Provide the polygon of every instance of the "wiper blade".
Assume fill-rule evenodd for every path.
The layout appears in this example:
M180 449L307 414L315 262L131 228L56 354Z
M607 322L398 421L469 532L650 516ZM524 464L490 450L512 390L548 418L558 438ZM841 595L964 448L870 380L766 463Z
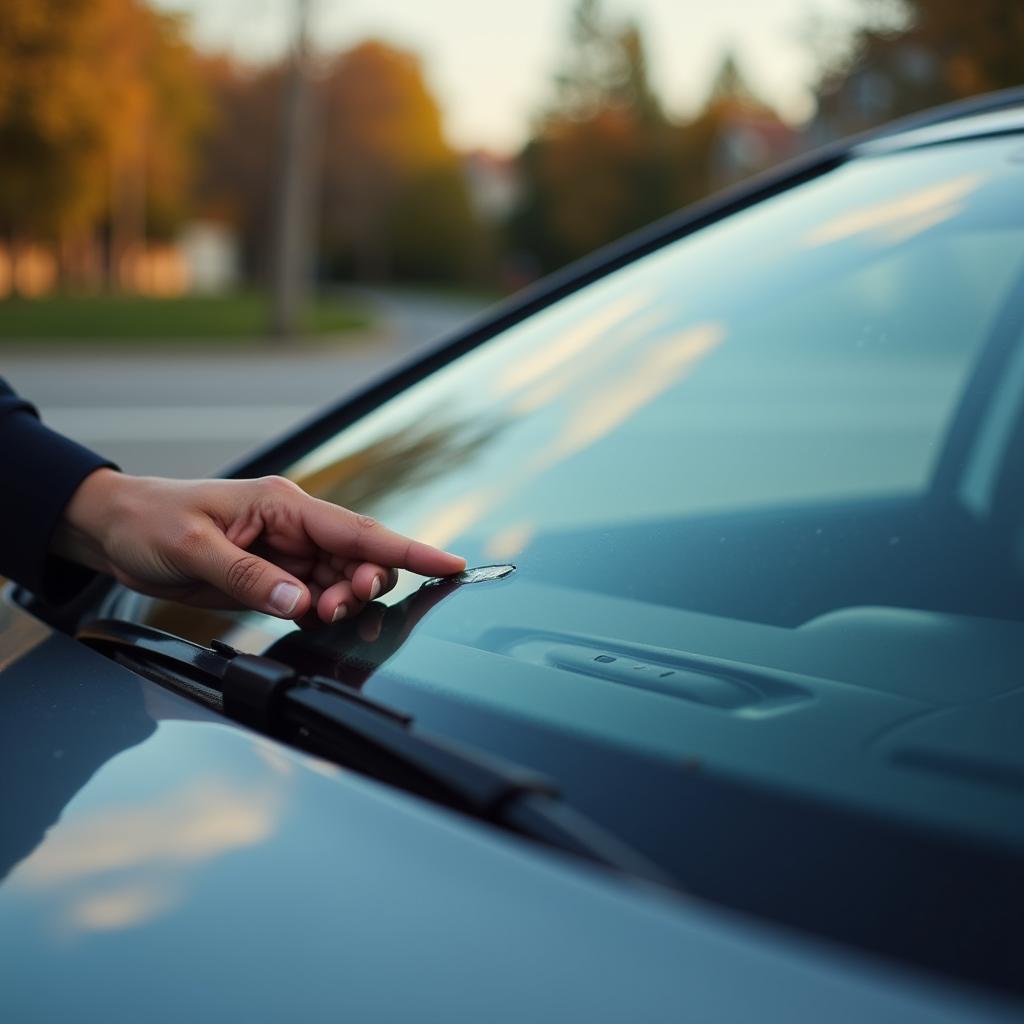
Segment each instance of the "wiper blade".
M416 728L411 715L373 700L352 687L318 675L306 675L268 657L243 653L215 639L209 649L145 625L117 620L97 620L78 631L77 639L102 652L180 674L219 695L222 713L246 725L375 778L536 841L614 869L672 886L665 874L635 850L560 800L556 786L546 777L508 761ZM165 673L157 680L166 683Z

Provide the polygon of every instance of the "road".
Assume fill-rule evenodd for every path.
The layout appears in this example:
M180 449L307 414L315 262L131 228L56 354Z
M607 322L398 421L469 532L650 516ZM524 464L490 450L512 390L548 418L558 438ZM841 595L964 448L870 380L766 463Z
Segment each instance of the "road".
M365 337L343 341L336 347L314 347L292 352L216 354L159 352L150 350L127 356L122 348L85 354L77 349L0 353L0 372L19 392L36 404L47 423L115 460L125 471L179 477L213 474L253 448L307 418L319 408L355 390L395 364L424 349L480 311L481 302L381 290L364 290L359 294L377 308L380 326Z

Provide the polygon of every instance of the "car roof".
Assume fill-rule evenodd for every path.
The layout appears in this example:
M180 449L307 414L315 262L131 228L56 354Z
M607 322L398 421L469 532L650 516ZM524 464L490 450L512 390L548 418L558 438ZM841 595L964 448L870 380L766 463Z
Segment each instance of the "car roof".
M1016 87L949 104L898 120L853 140L850 151L858 155L896 151L921 146L988 136L1024 132L1024 87Z

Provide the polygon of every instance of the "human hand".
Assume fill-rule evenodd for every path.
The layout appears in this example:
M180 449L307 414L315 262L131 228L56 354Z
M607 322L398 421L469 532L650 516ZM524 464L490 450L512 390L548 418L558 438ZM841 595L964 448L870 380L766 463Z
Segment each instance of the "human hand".
M394 586L398 567L433 577L461 572L466 560L390 531L369 518L307 495L297 485L282 478L183 481L130 476L105 467L90 474L75 492L54 535L53 550L62 556L111 575L125 585L146 594L205 607L247 607L289 620L311 615L326 623L360 612L365 604Z

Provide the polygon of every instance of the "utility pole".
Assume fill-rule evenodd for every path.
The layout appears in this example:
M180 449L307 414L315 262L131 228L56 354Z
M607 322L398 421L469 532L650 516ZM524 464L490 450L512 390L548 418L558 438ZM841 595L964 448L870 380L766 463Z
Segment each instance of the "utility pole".
M285 87L279 178L276 198L271 306L271 333L279 340L295 338L301 329L302 314L308 299L311 265L310 229L311 179L310 169L312 104L310 73L309 25L311 0L295 0L295 33Z

